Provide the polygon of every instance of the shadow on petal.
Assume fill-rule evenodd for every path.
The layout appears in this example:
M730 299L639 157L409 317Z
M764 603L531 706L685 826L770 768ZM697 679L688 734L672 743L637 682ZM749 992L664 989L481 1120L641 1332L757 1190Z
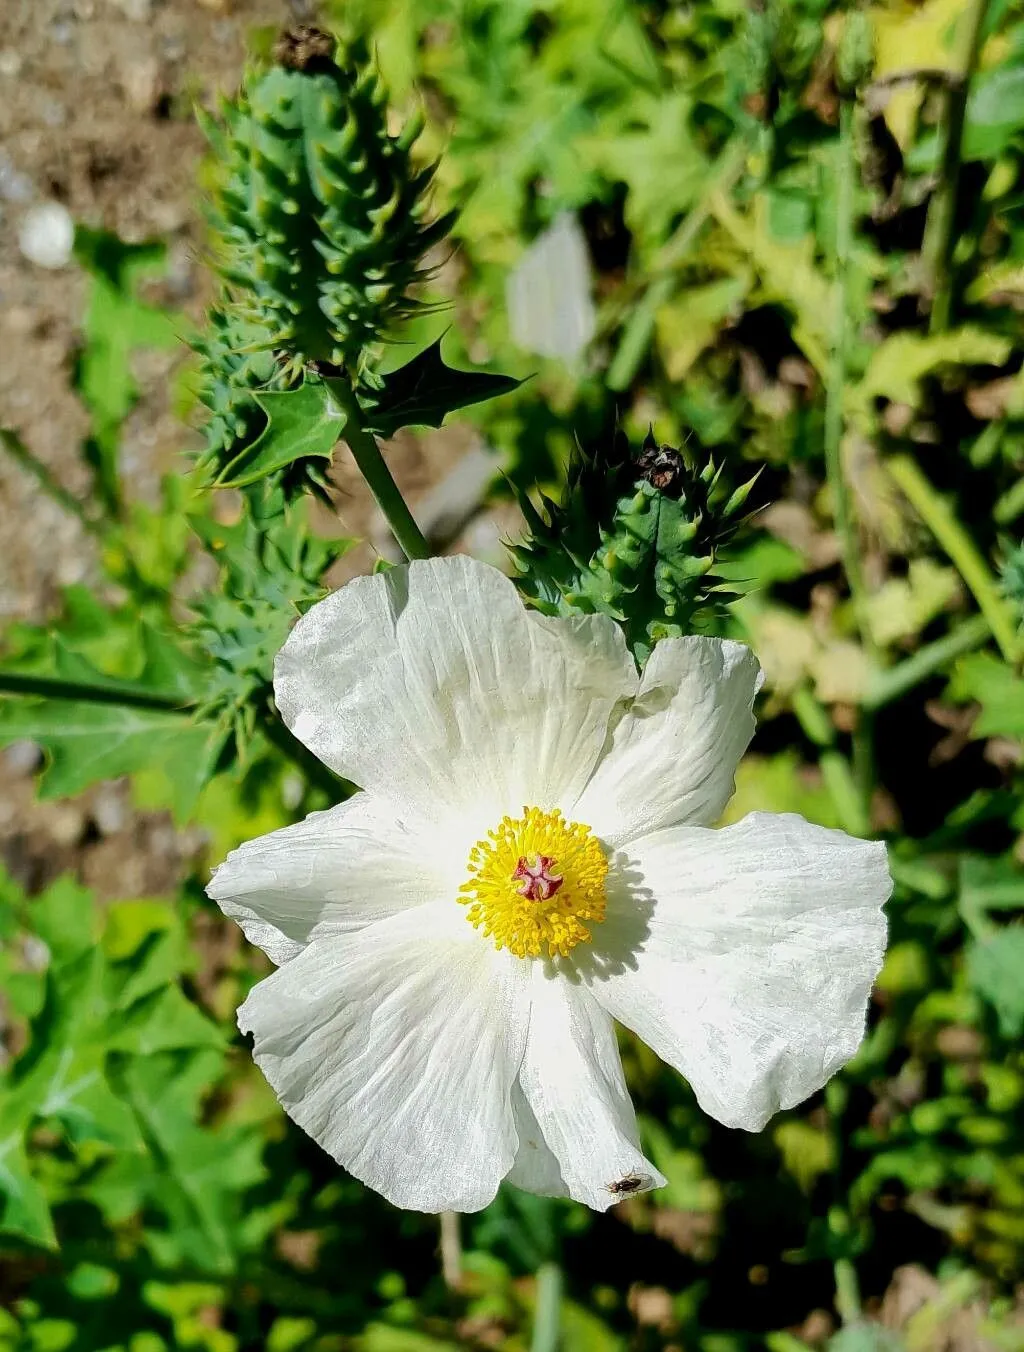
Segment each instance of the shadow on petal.
M545 966L552 974L557 972L576 984L590 984L637 969L637 955L643 948L650 933L649 922L654 909L654 894L646 887L640 870L622 851L615 851L610 858L607 882L607 908L605 920L592 928L592 940L577 947L569 958L547 959Z

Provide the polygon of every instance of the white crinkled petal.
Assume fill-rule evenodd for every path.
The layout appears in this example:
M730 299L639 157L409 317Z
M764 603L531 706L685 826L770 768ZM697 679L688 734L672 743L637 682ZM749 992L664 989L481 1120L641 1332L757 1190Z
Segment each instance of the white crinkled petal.
M521 1189L541 1196L564 1197L568 1195L568 1190L562 1177L559 1162L546 1143L540 1126L517 1080L512 1089L511 1104L518 1141L518 1149L513 1166L505 1181Z
M464 821L469 844L507 812L518 814L524 805L571 808L600 755L614 705L634 693L638 678L619 629L603 615L553 621L525 609L512 583L497 570L464 556L423 561L351 581L303 615L276 660L276 700L291 731L332 769L409 810L434 819L454 812Z
M637 1192L664 1184L664 1177L644 1157L639 1147L635 1114L626 1088L612 1022L582 985L541 962L532 962L529 1033L519 1079L524 1098L542 1135L543 1144L557 1162L565 1193L601 1212L623 1198L609 1186L631 1176L641 1181ZM521 1141L516 1172L509 1180L524 1186L551 1180L551 1164L542 1151L532 1160Z
M388 802L362 793L329 810L313 813L301 822L248 841L231 853L214 872L206 892L240 925L247 937L278 964L295 955L317 931L341 932L358 929L403 909L451 898L459 881L457 856L454 863L438 837L412 819L400 820Z
M489 1203L514 1160L517 1142L509 1100L526 1036L527 1016L522 967L478 939L454 905L415 908L353 933L314 939L303 951L255 987L239 1012L239 1026L254 1035L254 1057L290 1116L342 1166L397 1206L422 1211L476 1211Z
M660 828L681 823L710 824L718 818L733 792L735 769L754 732L753 701L760 682L760 668L750 648L732 641L695 636L665 639L656 646L645 667L638 697L616 727L611 743L573 813L613 847Z
M753 814L722 831L680 826L634 842L616 862L619 882L610 888L606 946L613 950L616 932L628 937L638 911L647 917L630 944L623 938L619 962L586 977L596 1000L688 1079L703 1109L725 1125L759 1131L777 1110L797 1105L818 1089L855 1053L863 1037L867 1002L884 953L887 927L882 908L891 891L885 846L812 825L794 815ZM623 885L623 866L631 879Z

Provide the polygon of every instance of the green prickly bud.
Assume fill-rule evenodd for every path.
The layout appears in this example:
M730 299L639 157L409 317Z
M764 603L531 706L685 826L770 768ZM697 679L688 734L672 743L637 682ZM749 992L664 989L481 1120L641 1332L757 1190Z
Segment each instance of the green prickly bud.
M207 433L207 461L218 470L238 458L267 424L251 394L295 388L305 367L321 363L343 368L354 384L377 389L374 366L382 338L396 323L421 308L409 290L425 277L422 256L449 228L450 218L429 222L424 196L433 173L413 166L411 152L418 125L394 135L388 132L386 98L363 45L337 52L332 36L304 27L284 34L274 48L275 65L248 73L237 99L222 104L219 118L207 132L217 154L217 180L209 213L214 257L225 288L207 335L197 344L203 364L205 399L213 414Z
M415 308L408 289L422 276L418 262L438 231L423 224L423 192L430 179L412 165L410 138L388 133L384 93L362 45L337 54L333 37L306 27L284 34L275 47L276 66L249 75L237 100L225 109L219 223L225 264L234 272L257 273L259 281L236 293L235 301L268 330L294 329L288 353L296 361L323 360L343 365L354 375L366 366L366 354L394 321Z
M519 589L538 608L548 614L605 613L622 624L633 652L641 666L657 640L703 629L720 612L722 580L715 574L716 559L743 519L741 514L754 478L721 503L717 491L720 471L711 460L659 445L650 433L637 454L619 434L608 448L588 457L581 452L571 464L566 492L560 505L545 500L545 516L522 494L521 501L530 535L511 549Z

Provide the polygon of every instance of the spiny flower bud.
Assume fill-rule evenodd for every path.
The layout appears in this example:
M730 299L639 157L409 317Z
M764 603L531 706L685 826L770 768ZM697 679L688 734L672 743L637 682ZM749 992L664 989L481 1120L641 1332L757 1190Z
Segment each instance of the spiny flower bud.
M604 613L620 622L640 665L660 639L701 629L726 598L721 580L714 572L717 555L742 521L742 510L755 480L751 480L722 502L718 489L721 472L710 457L700 458L658 443L650 433L637 454L620 434L607 449L588 456L581 452L571 464L567 489L560 505L544 499L545 516L523 495L519 498L531 535L512 549L519 589L547 614Z
M356 46L334 60L332 38L316 29L285 33L274 49L279 65L249 77L238 100L225 108L223 144L226 162L217 203L225 246L224 273L238 300L266 330L266 346L288 352L296 361L323 359L357 371L367 350L393 321L414 308L407 291L422 275L418 264L425 251L447 231L449 219L428 223L425 193L434 169L414 170L410 152L420 125L413 124L397 137L387 130L386 96L364 48Z
M204 365L204 399L215 414L208 428L208 458L219 469L237 459L267 424L251 393L295 388L309 362L326 362L345 369L350 379L373 389L378 383L372 371L380 339L400 320L420 308L409 289L426 275L419 263L425 252L449 230L451 217L429 222L427 190L435 169L415 169L410 151L422 124L414 122L397 136L388 132L386 96L362 45L337 54L332 36L305 27L282 35L274 49L275 66L250 72L237 99L223 104L220 118L205 125L216 155L216 185L210 211L213 255L225 287L208 335L197 344Z

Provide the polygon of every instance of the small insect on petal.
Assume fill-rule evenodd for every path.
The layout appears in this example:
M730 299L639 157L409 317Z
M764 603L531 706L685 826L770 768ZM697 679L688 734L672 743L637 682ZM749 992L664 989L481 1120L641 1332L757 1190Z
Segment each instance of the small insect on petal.
M606 1184L607 1191L615 1195L627 1196L640 1190L651 1186L652 1181L650 1177L633 1173L626 1175L620 1179Z

